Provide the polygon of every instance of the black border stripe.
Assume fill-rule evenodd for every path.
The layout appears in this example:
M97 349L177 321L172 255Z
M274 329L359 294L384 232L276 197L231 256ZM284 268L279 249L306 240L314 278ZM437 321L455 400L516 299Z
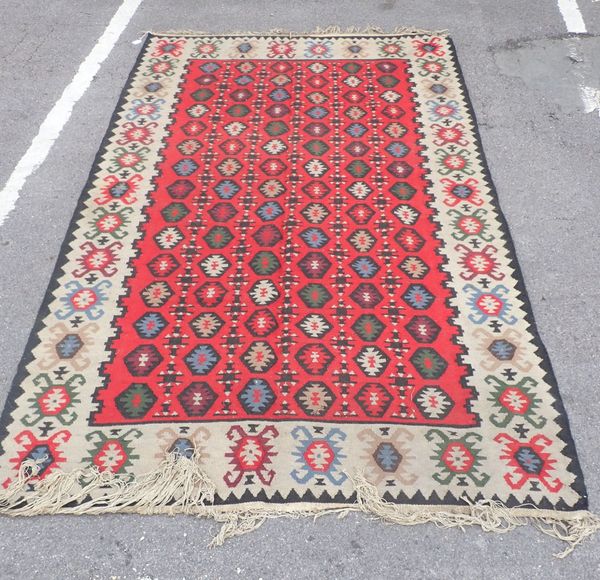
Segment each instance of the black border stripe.
M491 204L497 215L501 231L504 235L508 251L509 265L514 269L515 288L519 294L518 298L523 304L522 308L525 312L524 320L528 325L528 330L532 336L531 342L536 348L536 353L541 359L540 368L546 373L544 379L550 386L550 393L554 400L553 406L558 414L555 422L562 428L558 435L565 444L563 454L572 460L568 469L575 477L572 488L581 498L574 507L569 509L588 509L588 498L583 475L577 454L568 419L548 353L542 341L534 318L532 306L525 287L523 274L517 258L515 246L504 214L501 208L497 191L492 179L488 163L484 151L481 137L474 109L467 88L455 45L451 37L446 37L452 51L452 56L475 135L475 143L486 179L490 189Z

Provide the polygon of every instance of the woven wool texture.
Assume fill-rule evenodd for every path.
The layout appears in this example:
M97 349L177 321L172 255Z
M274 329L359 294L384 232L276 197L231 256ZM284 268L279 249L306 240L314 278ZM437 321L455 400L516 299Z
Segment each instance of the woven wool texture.
M510 239L484 160L473 115L451 40L443 34L353 34L241 36L149 35L123 93L72 222L56 270L5 411L0 472L6 511L38 503L37 513L74 510L102 512L101 498L109 493L111 511L152 510L152 506L200 512L209 504L242 510L257 506L303 511L356 505L358 477L387 502L455 513L480 499L562 513L586 509L586 496L567 421L545 351L537 335ZM174 474L183 460L198 468L189 481ZM76 473L59 494L49 483ZM140 480L152 492L146 498L131 491Z

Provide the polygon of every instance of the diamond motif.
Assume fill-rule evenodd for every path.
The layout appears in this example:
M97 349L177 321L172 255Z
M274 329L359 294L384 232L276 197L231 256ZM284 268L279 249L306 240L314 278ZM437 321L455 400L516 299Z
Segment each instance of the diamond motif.
M355 400L367 416L376 418L383 417L391 405L392 397L385 387L378 383L365 383L360 389L355 396Z
M139 336L145 339L153 339L160 335L163 330L167 326L167 322L160 312L148 312L138 318L134 325L134 326Z
M212 254L203 259L199 264L199 266L205 275L212 278L221 277L232 264L223 255L219 254Z
M388 136L394 139L402 138L408 131L405 126L398 122L393 122L385 125L384 131Z
M364 155L368 152L370 148L366 144L361 141L357 141L349 143L345 148L345 151L350 155L356 157L360 157ZM367 171L363 168L361 168L362 176L366 175ZM355 168L357 166L352 166Z
M314 199L321 199L325 197L330 193L331 189L325 182L321 181L311 181L305 185L301 188L304 193L308 196Z
M211 308L216 306L221 303L227 292L224 286L219 282L204 282L194 293L196 299L201 306Z
M377 346L368 346L362 348L354 358L355 361L361 370L367 377L374 377L381 376L387 367L391 359Z
M177 180L171 184L166 188L170 196L175 199L183 199L187 197L195 188L194 184L191 181L182 179L183 180Z
M170 254L159 254L148 263L148 268L155 277L167 277L177 270L181 264Z
M429 267L422 259L417 256L408 256L400 263L399 267L410 279L423 279L430 271Z
M435 341L441 330L440 326L428 316L414 316L405 327L415 340L420 343L430 343Z
M170 286L166 282L160 281L152 283L145 287L141 293L142 299L146 305L151 308L159 308L165 305L168 300L173 296L173 292Z
M322 253L316 252L309 252L298 262L298 266L307 278L314 279L319 279L323 277L330 268L332 264Z
M277 361L277 357L274 350L268 342L262 341L254 341L250 345L242 355L241 360L252 373L262 373L266 372L274 366Z
M365 229L360 229L352 232L352 233L348 238L348 240L353 247L357 252L368 252L373 246L377 241L370 231Z
M382 471L386 473L395 473L403 460L403 456L391 442L385 441L379 444L372 455L375 462Z
M214 222L222 223L226 222L232 219L238 212L232 204L227 202L218 202L208 210L208 213Z
M115 399L115 404L117 408L123 416L128 419L140 419L146 416L157 400L157 398L147 384L141 383L133 383L118 395Z
M275 245L282 240L282 234L280 230L275 225L267 224L262 226L251 235L257 243L261 246L267 247L271 247Z
M424 238L414 229L403 227L395 234L394 238L399 245L407 252L417 252L421 250L425 242Z
M250 317L243 323L252 335L258 337L266 337L279 327L277 320L270 310L266 309L260 309L253 312Z
M310 375L323 375L327 370L329 366L334 359L333 355L326 346L320 343L309 343L301 347L296 354L295 357L302 368Z
M262 251L257 253L256 253L250 262L250 266L257 275L264 276L270 276L280 268L280 262L273 252L269 251Z
M124 361L127 368L132 376L148 376L163 360L162 356L154 345L140 345L127 354L124 358Z
M416 405L419 410L427 419L440 420L445 418L450 412L454 406L453 402L447 394L440 388L436 386L425 386L416 393L414 399Z
M385 328L385 326L374 314L361 314L353 324L352 328L363 341L369 342L373 342L377 340Z
M311 248L317 249L322 247L328 243L330 239L320 228L311 227L304 230L300 233L300 236L307 245Z
M173 169L176 174L183 177L188 177L194 173L198 169L198 165L193 159L189 158L183 158L173 165Z
M276 158L269 158L262 162L259 167L265 174L271 176L275 176L279 175L285 171L287 167L280 159Z
M225 323L221 317L215 313L211 312L205 312L195 317L190 323L190 325L194 333L197 338L211 338L215 336L223 326Z
M280 121L271 121L265 126L265 131L269 136L273 137L280 136L288 132L289 132L289 128L284 122Z
M185 204L178 202L173 202L165 207L161 212L162 217L165 221L170 223L177 222L184 218L189 214L189 210Z
M191 350L183 360L193 375L204 375L209 374L219 361L221 357L211 345L201 344Z
M280 297L280 293L275 284L270 280L266 279L255 282L249 290L249 296L256 305L263 306L268 305L276 301Z
M488 347L488 351L496 358L499 360L505 361L512 360L517 349L516 346L505 339L497 339L492 341Z
M331 390L325 383L318 381L313 381L306 384L300 388L294 397L299 406L306 415L316 417L322 416L327 413L334 403L336 398Z
M403 161L394 161L387 166L388 171L396 178L401 179L408 177L412 173L413 169L407 162Z
M309 175L313 178L319 178L326 174L329 170L329 166L325 163L319 159L313 158L304 164L304 168Z
M407 304L412 308L418 310L424 310L430 307L433 302L434 302L435 298L427 288L421 284L411 284L402 295L402 297Z
M203 237L209 247L213 249L221 249L225 247L233 240L234 236L228 228L224 226L213 226Z
M265 413L274 404L276 397L274 392L266 380L254 378L247 383L238 395L238 399L245 412L251 415L260 415Z
M231 177L235 176L242 168L242 165L240 161L234 158L227 158L222 161L218 164L216 168L222 176Z
M323 140L313 139L304 144L303 147L312 155L316 156L320 156L326 153L330 148Z
M347 165L346 169L353 177L358 178L363 178L371 171L371 167L362 160L356 159Z
M298 293L303 302L310 308L322 308L326 303L332 299L331 293L321 284L313 283L305 286Z
M176 397L187 415L191 417L204 416L209 410L217 399L217 395L207 382L193 382Z
M319 314L309 314L304 316L301 321L297 323L297 327L301 329L304 334L310 338L320 339L326 335L333 327L325 317Z
M354 138L359 138L363 136L368 130L366 126L362 124L358 123L352 123L344 130L347 134Z
M322 137L326 135L330 132L330 128L323 123L313 122L308 124L304 127L304 131L308 134L313 137Z
M84 347L84 343L77 334L67 334L56 344L55 349L58 356L61 360L64 360L72 358Z
M302 209L301 214L306 220L308 222L312 224L319 224L323 222L330 215L330 211L322 204L318 203L311 203L306 206Z
M351 267L356 273L360 278L373 278L377 273L380 269L380 266L371 258L367 256L362 256L354 259L350 264Z
M286 190L284 184L280 181L276 179L270 179L263 182L259 187L259 191L267 198L274 198L278 197L283 194Z
M183 234L179 228L175 226L170 226L163 229L154 236L154 239L158 247L162 250L170 250L176 247L184 238Z
M351 207L347 212L350 218L358 225L365 225L371 220L375 213L373 209L367 205L363 204L356 204Z
M234 181L228 179L226 180L221 180L214 188L214 189L218 196L222 199L230 199L234 197L240 190L240 186Z
M416 350L410 358L410 359L418 373L424 378L429 379L437 379L444 373L448 365L446 361L433 348L427 347L423 347Z
M375 307L380 303L383 298L377 287L370 283L361 283L354 289L350 295L350 298L362 308L366 309Z
M388 153L394 157L399 158L405 157L409 153L409 149L406 145L401 142L393 142L388 144L385 149Z
M279 203L275 202L267 202L259 207L256 212L259 217L264 221L271 221L276 219L283 214L283 209Z

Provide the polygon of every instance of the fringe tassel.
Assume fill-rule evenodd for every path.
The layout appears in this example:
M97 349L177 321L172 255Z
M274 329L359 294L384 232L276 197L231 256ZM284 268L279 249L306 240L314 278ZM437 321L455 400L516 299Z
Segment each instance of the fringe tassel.
M497 501L483 500L475 503L465 499L468 507L466 512L440 511L430 507L393 504L380 496L376 487L368 482L362 474L351 476L357 496L357 503L360 510L381 520L402 525L415 525L423 523L433 523L439 527L445 528L458 527L462 529L466 526L479 525L485 532L505 533L530 523L545 534L568 544L567 548L554 555L559 558L565 558L584 540L600 529L600 517L588 512L582 512L570 514L562 513L550 514L546 511L520 507L510 508Z
M119 512L144 514L173 513L198 513L198 509L214 503L215 486L201 469L200 458L196 453L189 459L176 452L167 456L153 472L141 475L134 480L118 476L108 471L100 471L96 467L74 470L68 473L55 471L40 481L33 483L44 457L35 462L27 461L22 464L17 477L6 489L0 492L0 513L12 516L31 516L45 514L95 514ZM32 494L24 492L28 485L35 485L35 490ZM94 497L90 494L100 489L105 493Z
M267 31L233 31L225 33L219 33L202 31L182 30L177 30L144 32L144 34L152 34L158 36L218 37L219 36L238 36L242 37L249 36L268 37L272 36L299 37L340 36L359 36L363 35L376 36L410 36L414 35L431 36L444 36L448 35L448 29L432 30L422 29L414 27L396 27L389 32L384 31L381 27L373 26L360 27L356 26L352 26L344 28L337 26L328 26L326 27L317 27L313 31L305 32L296 32L278 28L274 28Z
M532 524L543 533L566 543L567 547L555 556L563 558L569 554L584 540L600 529L600 517L588 512L553 512L524 506L509 508L497 501L488 500L475 502L465 499L466 506L449 507L417 506L396 504L381 498L376 487L367 481L362 474L349 475L354 487L357 499L355 504L342 506L250 504L235 506L217 506L213 505L216 488L201 468L200 457L195 454L190 458L177 454L170 454L160 464L156 470L133 479L124 478L96 468L77 469L69 473L55 471L40 481L34 480L44 460L23 462L16 478L6 489L0 491L0 514L12 516L32 516L44 514L71 514L80 515L113 513L160 514L188 514L211 518L222 524L219 533L211 540L210 546L220 546L229 538L242 535L258 529L267 519L283 517L317 517L334 514L341 518L351 512L361 512L386 522L402 525L413 525L432 523L441 528L480 526L485 532L506 533L522 525Z

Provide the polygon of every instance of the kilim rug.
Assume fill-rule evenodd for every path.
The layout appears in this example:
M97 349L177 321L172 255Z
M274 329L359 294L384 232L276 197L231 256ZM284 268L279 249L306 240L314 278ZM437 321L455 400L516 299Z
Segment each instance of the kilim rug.
M512 246L482 152L474 118L451 40L443 34L403 30L391 35L372 32L249 35L149 34L120 100L69 229L60 258L4 414L0 475L2 512L12 515L125 512L201 514L225 523L215 543L258 526L268 517L360 510L400 524L432 522L445 526L481 525L485 530L503 530L529 522L573 547L600 525L587 510L586 492L567 421L545 350L539 340Z

